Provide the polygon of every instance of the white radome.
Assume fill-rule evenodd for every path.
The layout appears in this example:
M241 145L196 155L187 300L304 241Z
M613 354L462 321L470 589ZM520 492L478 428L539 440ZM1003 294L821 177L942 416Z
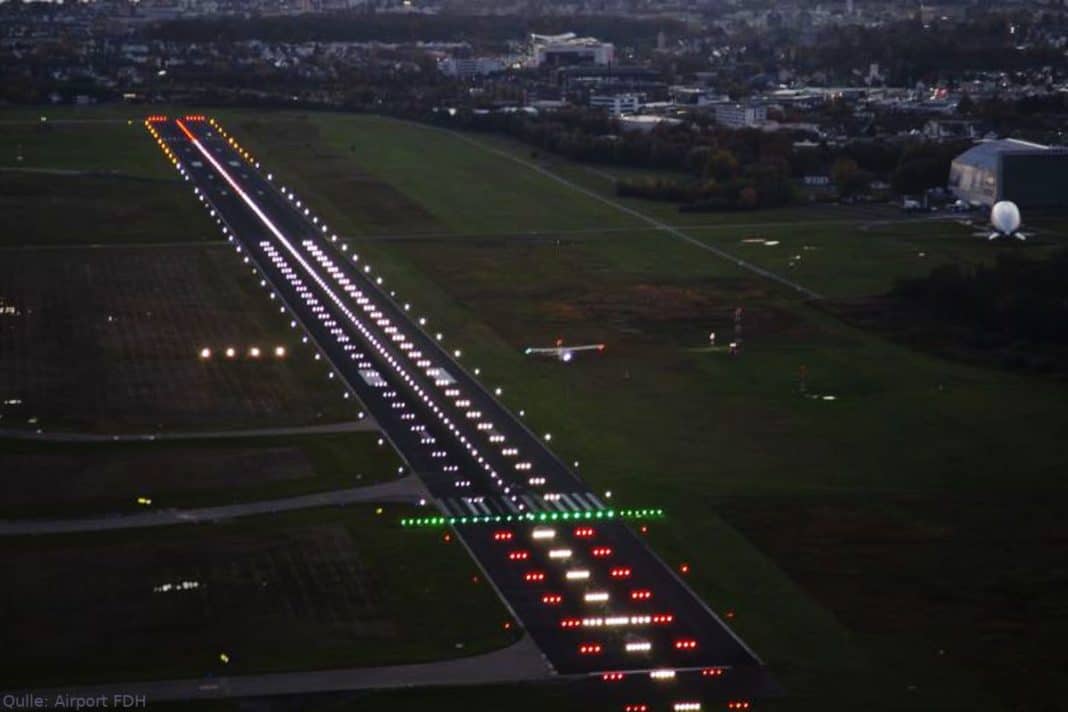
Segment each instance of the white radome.
M992 207L990 219L992 225L999 235L1008 237L1013 235L1018 231L1021 224L1021 215L1018 207L1014 202L1008 201L999 201Z

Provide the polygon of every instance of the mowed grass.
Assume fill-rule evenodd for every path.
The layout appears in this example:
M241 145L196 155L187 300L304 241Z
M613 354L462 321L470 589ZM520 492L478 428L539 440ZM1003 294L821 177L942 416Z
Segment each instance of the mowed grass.
M0 539L4 621L0 642L17 655L8 656L0 680L4 689L48 684L222 675L420 662L486 652L515 640L515 632L503 629L508 616L458 542L445 543L439 531L402 529L397 520L411 509L360 505L340 511L311 511L237 521L226 525L183 526L143 532L133 538L127 533ZM440 602L450 602L445 615Z
M38 122L6 118L10 114L0 111L0 210L4 215L4 228L0 233L1 247L19 247L70 244L154 243L218 240L218 231L138 120L115 119Z
M343 396L286 319L227 247L152 247L10 251L0 263L0 297L6 311L0 317L0 427L39 430L84 430L104 433L225 430L352 421L360 406ZM234 359L224 358L226 348L235 348ZM212 358L201 359L201 349L211 349ZM253 347L261 350L259 359L249 356ZM285 352L281 359L274 354L280 346Z
M110 176L94 176L16 172L0 172L0 210L4 211L5 228L0 236L0 249L6 250L59 246L206 242L218 239L219 234L183 183L179 182Z
M86 121L20 121L5 112L0 112L0 169L43 170L123 174L142 178L173 179L176 175L171 165L162 155L140 120L116 118Z
M401 461L388 447L381 445L378 433L353 432L345 433L202 439L198 440L138 442L67 443L6 440L0 442L0 517L87 516L145 511L138 498L150 498L152 509L184 508L266 500L367 485L396 478Z
M484 157L464 161L491 162L496 151L497 171L519 170L523 163L537 166L595 195L667 225L677 227L687 235L831 298L853 298L885 293L900 278L924 275L936 265L950 263L978 264L991 262L998 255L1023 251L1037 258L1068 244L1068 221L1063 214L1028 212L1025 223L1034 234L1027 244L987 242L990 226L984 210L965 215L903 213L899 206L882 204L829 205L800 205L755 212L681 212L675 203L616 197L614 176L634 175L632 170L579 164L540 151L533 158L530 147L501 137L474 134L455 141ZM395 155L381 174L399 186L406 184L396 174L406 162ZM413 133L406 145L410 162L418 161L419 145ZM394 149L378 141L368 156L380 162L383 153ZM453 198L442 214L464 210L462 198ZM408 179L414 189L433 181L424 171L419 181ZM650 235L655 239L676 239L661 233ZM592 198L586 201L590 209L598 202ZM483 166L481 170L492 174L492 168ZM778 243L767 246L758 240Z
M596 710L622 708L625 703L611 704L605 701L605 686L597 681L580 682L571 678L510 685L486 685L455 687L430 687L383 691L372 690L303 695L298 699L286 699L286 709L326 712L424 712L429 709L441 712L466 712L505 709L515 712L590 712ZM152 708L162 710L204 710L210 712L239 712L247 708L249 700L231 700L155 703Z
M1026 699L1039 705L1058 699L1051 687L1014 685L997 670L1022 663L993 632L1003 619L989 614L1001 595L960 567L931 565L940 558L983 564L989 541L951 523L977 501L998 501L1027 492L1032 506L1048 514L1062 508L1068 455L1059 445L1068 393L1063 384L951 363L913 352L847 326L793 295L686 243L638 228L634 221L531 170L447 134L369 117L281 115L266 121L236 115L230 126L283 179L347 234L375 236L353 243L403 299L411 301L484 376L540 432L552 432L554 445L597 489L611 489L619 502L665 506L671 517L649 533L669 562L690 562L694 585L762 655L789 691L775 709L824 709L828 699L851 709L1000 709ZM1033 572L1059 568L1054 550L1036 540L1048 535L1025 528L1000 582L1023 590L1038 585ZM784 500L854 519L861 530L841 539L807 526L782 533L780 522L759 515L782 510ZM605 341L606 353L565 365L522 357L523 346L551 344L559 336L570 342ZM1021 636L1047 626L1068 634L1062 596L1042 596L1050 608L1013 618ZM860 265L844 271L839 294L861 294L890 282L901 265L888 260L884 272L868 276ZM1027 656L1031 669L1064 667L1064 651L1044 636ZM934 529L924 557L901 556L899 540L920 522ZM944 592L967 589L974 595L976 616L945 617ZM719 345L735 337L735 309L741 308L742 358L708 347L708 332L717 331ZM846 595L830 596L825 583L841 578L843 565L855 585ZM388 240L377 237L419 232L493 236ZM842 225L830 221L804 238L834 240ZM889 523L867 514L873 503L895 509ZM895 600L915 614L896 616L888 627L885 612ZM818 272L828 285L842 266L828 261ZM889 575L909 585L876 592ZM761 229L739 222L738 240ZM877 543L856 555L860 536ZM897 505L907 495L916 506Z

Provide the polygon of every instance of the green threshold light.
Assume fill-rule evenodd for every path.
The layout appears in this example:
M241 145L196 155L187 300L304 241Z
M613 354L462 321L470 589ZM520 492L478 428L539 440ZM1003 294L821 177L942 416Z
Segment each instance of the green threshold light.
M562 521L598 520L613 519L648 519L665 517L664 510L656 508L613 510L615 509L591 510L580 512L554 512L528 513L516 515L446 516L437 516L402 518L400 522L402 527L445 527L459 525Z

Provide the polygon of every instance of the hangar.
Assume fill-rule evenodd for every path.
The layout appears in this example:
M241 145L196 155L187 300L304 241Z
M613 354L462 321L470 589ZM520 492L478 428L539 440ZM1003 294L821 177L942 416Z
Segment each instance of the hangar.
M990 206L999 201L1009 200L1024 208L1039 207L1068 207L1068 192L1064 188L1068 183L1068 148L1047 146L1015 139L1000 139L981 142L955 158L951 164L948 187L957 197L973 204Z

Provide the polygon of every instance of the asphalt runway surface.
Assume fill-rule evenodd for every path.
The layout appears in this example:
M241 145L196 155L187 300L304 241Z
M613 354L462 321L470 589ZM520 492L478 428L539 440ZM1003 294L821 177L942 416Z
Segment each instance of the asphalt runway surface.
M372 416L415 474L423 481L443 516L501 521L455 524L455 531L518 620L560 675L596 675L611 687L654 699L648 710L673 709L675 689L710 700L759 696L774 688L759 658L697 597L678 574L651 551L639 533L618 518L601 518L610 507L482 384L464 368L420 311L392 294L373 268L348 249L303 203L240 147L221 125L199 117L145 122L150 131L227 235L249 277L257 279L295 328L303 329L342 394L351 393L354 410Z

